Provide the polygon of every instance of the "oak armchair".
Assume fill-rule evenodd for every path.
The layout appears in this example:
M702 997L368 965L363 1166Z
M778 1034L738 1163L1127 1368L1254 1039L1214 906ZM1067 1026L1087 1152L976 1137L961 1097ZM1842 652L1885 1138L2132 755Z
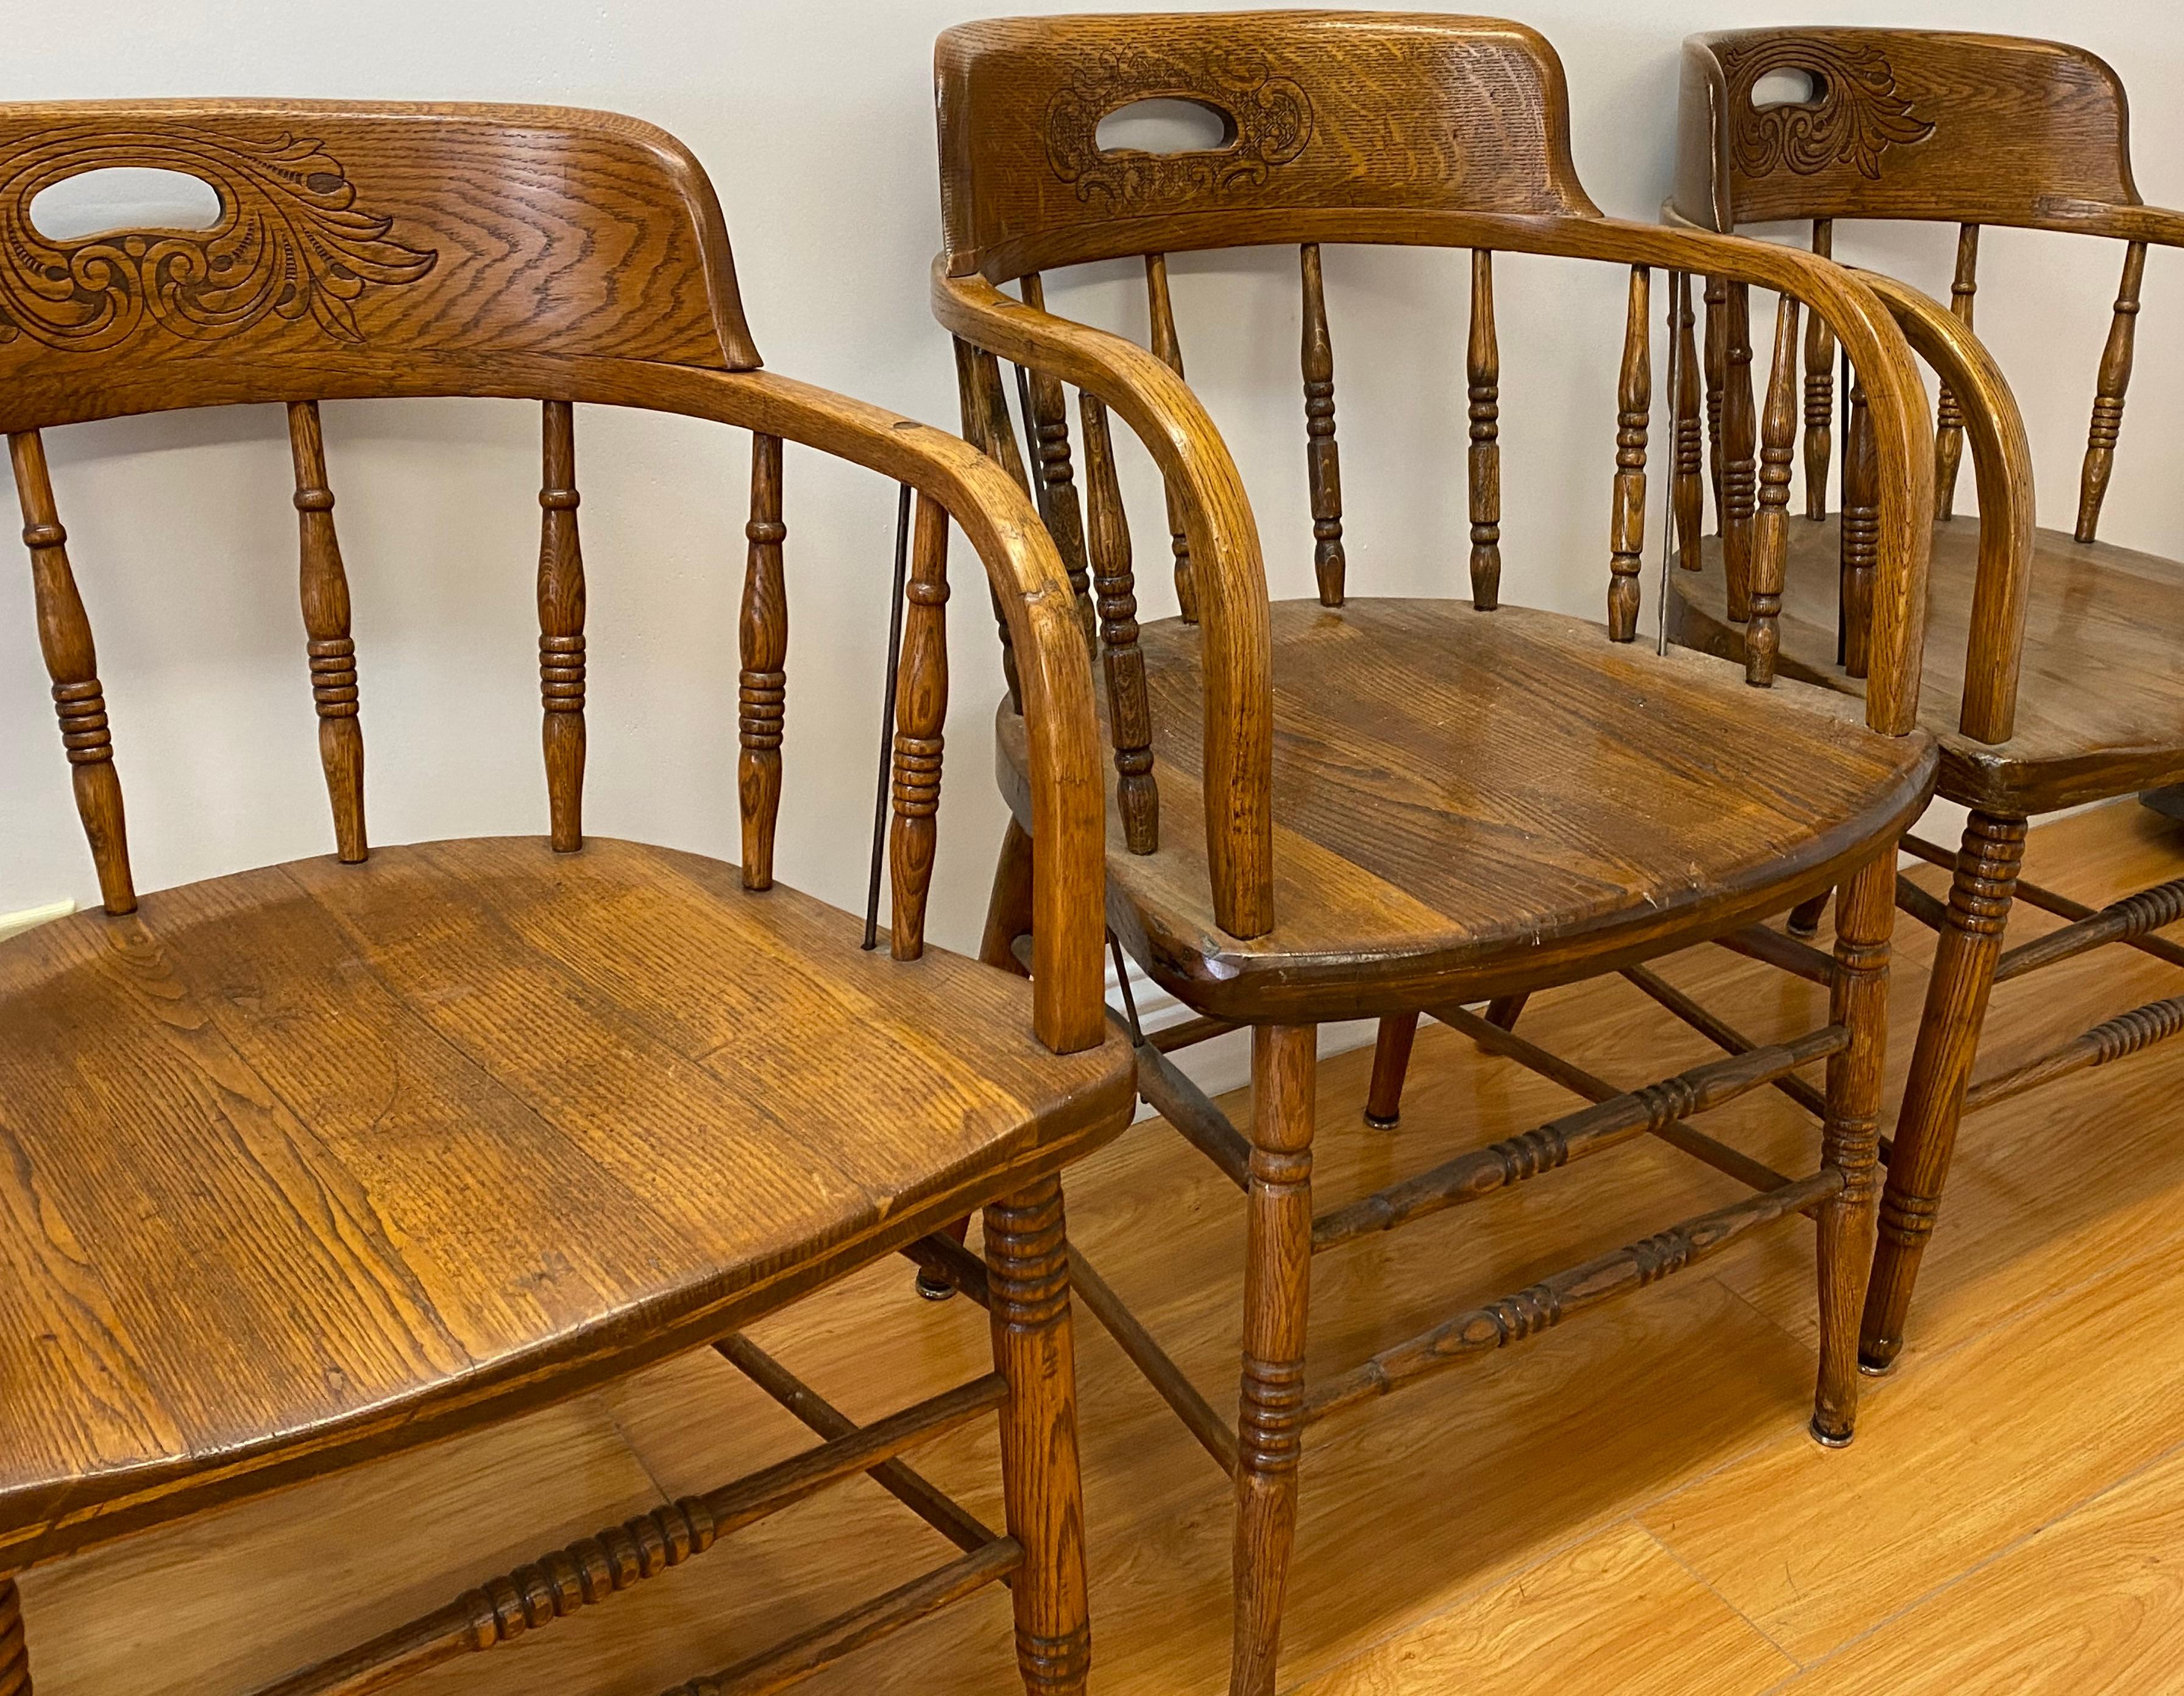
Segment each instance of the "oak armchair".
M2091 53L2054 42L1917 31L1771 28L1692 38L1685 49L1679 175L1671 217L1708 228L1810 219L1814 249L1830 252L1840 219L1941 220L1958 225L1947 336L1971 364L1940 370L1931 632L1923 720L1942 742L1939 792L1971 809L1959 849L1908 837L1906 848L1954 874L1946 904L1904 881L1901 905L1941 937L1881 1207L1879 1253L1862 1331L1867 1369L1885 1371L1901 1351L1911 1297L1963 1115L2057 1079L2128 1057L2184 1030L2184 996L2164 998L2103 1020L2055 1050L1972 1077L1992 987L2114 942L2184 966L2184 949L2155 933L2184 915L2184 877L2094 910L2018 877L2029 820L2044 812L2176 784L2184 775L2184 564L2097 539L2115 465L2148 246L2184 246L2184 214L2142 204L2130 170L2126 93L2113 70ZM2008 386L1972 337L1981 228L1991 225L2057 231L2124 243L2120 288L2098 372L2073 527L2036 529L2030 459ZM1862 372L1848 356L1839 512L1829 513L1836 348L1823 336L1807 341L1803 448L1808 521L1792 525L1780 640L1784 669L1841 690L1863 687L1867 650L1858 592L1870 544ZM1745 521L1733 480L1718 473L1721 541L1679 577L1670 605L1679 640L1734 654L1745 639L1734 531ZM1715 466L1749 455L1728 422L1741 407L1739 327L1733 314L1709 315L1708 406L1724 395ZM1951 521L1966 434L2008 438L2005 462L1980 472L1978 522ZM2020 898L2070 921L2055 932L2005 948L2009 915ZM1761 105L1761 79L1780 74L1804 81L1803 97ZM1912 292L1869 278L1899 307Z
M932 278L935 315L956 337L967 433L1028 481L1000 362L1017 364L1040 502L1100 654L1115 770L1107 828L1108 919L1122 948L1197 1014L1190 1034L1251 1027L1253 1123L1239 1130L1148 1040L1138 1045L1143 1093L1245 1193L1249 1220L1239 1419L1223 1420L1113 1296L1078 1287L1233 1482L1237 1510L1232 1692L1273 1689L1304 1428L1311 1423L1539 1332L1577 1310L1691 1265L1758 1225L1808 1212L1819 1221L1822 1344L1813 1429L1826 1443L1847 1441L1855 1414L1854 1324L1869 1251L1895 839L1929 794L1935 753L1917 723L1930 483L1930 432L1909 348L1877 297L1848 274L1786 249L1603 218L1574 176L1562 68L1546 42L1519 25L1418 14L1251 13L983 21L948 31L936 53L945 245ZM1862 711L1777 678L1763 642L1742 665L1639 645L1655 271L1667 275L1673 362L1696 379L1687 281L1693 272L1782 292L1786 335L1809 309L1870 367L1878 499L1871 677ZM1818 954L1834 1000L1822 1031L1626 1093L1602 1087L1580 1111L1315 1215L1311 1179L1315 1028L1322 1020L1431 1012L1486 1042L1505 1037L1466 1009L1730 936L1840 884L1847 904L1834 959ZM1457 599L1362 598L1348 581L1334 395L1335 328L1320 254L1329 242L1465 249L1470 276L1470 557ZM1738 1176L1756 1195L1476 1307L1318 1384L1304 1379L1306 1315L1314 1255L1650 1132ZM1605 625L1507 602L1499 523L1501 357L1491 293L1496 251L1618 265L1628 287L1615 454L1604 488ZM1168 253L1270 243L1296 247L1315 600L1270 603L1251 505L1220 434L1185 381ZM1684 1122L1701 1109L1825 1061L1825 1127L1818 1170L1800 1178L1767 1171ZM1182 617L1139 625L1110 417L1135 431L1164 474ZM1002 851L984 954L1006 965L1032 920L1022 881L1043 862L1014 710L999 711L1000 777L1017 817ZM1145 264L1150 348L1045 310L1046 278L1062 267L1129 257ZM1101 146L1103 118L1145 99L1195 101L1221 116L1221 146L1169 154ZM1778 348L1765 424L1769 469L1754 567L1762 595L1780 592L1794 361ZM1079 391L1085 491L1077 489L1065 387Z
M1090 678L1067 580L1030 507L989 460L951 436L762 370L744 319L722 214L701 169L672 137L631 119L562 109L239 101L0 107L0 398L67 762L104 906L0 944L0 1125L14 1196L0 1239L11 1272L0 1354L0 1570L6 1572L573 1395L679 1352L713 1346L827 1438L788 1460L552 1551L337 1658L262 1687L281 1696L360 1693L521 1636L701 1555L718 1538L840 1480L870 1471L958 1546L957 1558L867 1605L687 1688L772 1690L967 1593L1008 1581L1027 1687L1081 1692L1089 1656L1060 1167L1128 1121L1132 1059L1102 1013L1097 769ZM132 876L120 783L128 726L109 723L87 609L102 591L72 563L43 432L84 420L211 404L283 404L294 464L305 649L333 826L332 855L141 893ZM365 824L360 668L333 510L340 422L324 401L457 394L528 402L543 419L537 600L548 837L373 847ZM750 431L753 473L740 629L740 864L584 835L587 570L578 537L576 417L587 406L646 407ZM916 489L889 836L894 901L885 951L861 950L855 919L775 879L788 601L783 447L794 441ZM1037 979L1026 987L924 943L946 686L947 545L951 519L979 554L1012 641L1039 831ZM746 1324L881 1254L937 1260L991 1309L994 1371L860 1429L741 1335ZM44 186L109 165L176 169L211 186L220 204L211 226L48 239L30 209ZM1007 1525L994 1532L906 1468L905 1450L991 1411L1000 1416ZM0 1582L0 1693L31 1689L17 1583ZM983 1259L935 1232L983 1208Z

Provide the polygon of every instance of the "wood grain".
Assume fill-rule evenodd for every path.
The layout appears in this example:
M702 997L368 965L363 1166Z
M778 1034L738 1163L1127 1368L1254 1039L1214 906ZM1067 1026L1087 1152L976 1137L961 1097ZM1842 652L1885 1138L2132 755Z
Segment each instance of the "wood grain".
M1724 1696L1752 1696L1772 1688L1797 1665L1635 1524L1624 1523L1476 1595L1302 1687L1299 1696L1423 1696L1425 1692L1462 1688L1630 1693L1630 1696L1680 1696L1698 1688Z
M369 853L364 806L364 753L348 586L336 533L320 413L315 403L298 402L287 409L296 483L293 503L298 514L301 598L315 704L319 719L320 753L334 818L337 857L346 863L359 863Z
M1740 1686L1754 1660L1655 1557L1630 1558L1630 1518L1761 1444L1794 1444L1813 1383L1813 1253L1801 1227L1784 1226L1599 1316L1312 1434L1284 1675L1305 1688L1352 1664L1363 1691L1447 1689L1450 1638L1507 1656L1502 1683L1586 1696ZM484 1571L791 1453L811 1440L796 1421L708 1350L541 1415L155 1532L26 1575L43 1696L224 1696L446 1599ZM2168 1112L2184 1058L2176 1048L1986 1115L1959 1152L1948 1220L1929 1256L1919 1337L1896 1376L1870 1387L1858 1447L1820 1461L1819 1484L1894 1452L1889 1411L1944 1354L2022 1318L2003 1352L2042 1368L2006 1445L1956 1444L1939 1473L1953 1490L2005 1495L2103 1435L2112 1406L2049 1337L2073 1317L2053 1301L2131 1259L2149 1280L2126 1298L2152 1322L2173 1305L2184 1161ZM427 1696L526 1696L542 1688L648 1696L945 1559L949 1545L875 1486L854 1482L602 1609L411 1687ZM1201 1450L1096 1326L1078 1326L1098 1688L1130 1696L1217 1688L1228 1667L1228 1492ZM1310 1358L1344 1365L1446 1311L1452 1291L1514 1288L1575 1240L1607 1247L1736 1194L1728 1181L1650 1142L1486 1207L1421 1222L1392 1254L1362 1241L1316 1266ZM2153 1603L2164 1570L2123 1563L2171 1535L2111 1521L2059 1572L1952 1610L1895 1653L1892 1637L1966 1587L1968 1570L2003 1576L2070 1527L2081 1506L2027 1542L2015 1516L1944 1549L1915 1591L1865 1587L1841 1688L1950 1696L2013 1643L2067 1643L2098 1674L2176 1617ZM1072 1172L1071 1233L1210 1394L1234 1382L1243 1225L1229 1182L1178 1138L1146 1125ZM1421 1029L1399 1135L1346 1132L1366 1096L1369 1048L1321 1063L1315 1188L1331 1204L1569 1109L1574 1098L1432 1023ZM968 1303L912 1303L900 1264L873 1265L758 1326L763 1346L860 1421L987 1369L987 1325ZM1009 1645L1011 1604L997 1589L811 1680L819 1696L1012 1696L1022 1688ZM1539 997L1522 1028L1620 1082L1716 1054L1626 985L1606 980ZM2034 828L2028 874L2100 902L2184 870L2176 827L2134 807L2110 807ZM1991 1041L2030 1051L2174 977L2164 962L2111 949L2055 967L2046 994L1997 999ZM1663 973L1769 1041L1808 1029L1825 1010L1819 989L1712 948L1664 962ZM1002 1514L994 1432L982 1425L918 1454L918 1469L995 1525ZM1786 1167L1814 1148L1806 1115L1764 1090L1720 1111L1723 1135ZM1908 1065L1930 943L1905 925L1892 988L1891 1099ZM1972 1371L1907 1424L1980 1430L1996 1384ZM1781 1552L1771 1493L1741 1494L1742 1533L1724 1558L1756 1569ZM2022 1179L2069 1156L2086 1182L2034 1196ZM1870 1686L1852 1677L1864 1648L1879 1657ZM1600 1669L1603 1643L1637 1645ZM2174 1498L2173 1469L2148 1499Z
M1920 806L1930 754L1903 739L1873 735L1826 698L1786 683L1768 692L1747 688L1741 667L1675 651L1664 657L1607 641L1598 625L1515 606L1482 614L1462 603L1354 598L1340 611L1295 602L1273 609L1276 670L1274 786L1286 798L1277 841L1279 929L1247 945L1223 936L1201 856L1197 633L1170 620L1143 626L1167 831L1159 855L1131 855L1112 814L1109 876L1128 906L1110 909L1128 945L1162 986L1220 1016L1352 1018L1504 993L1659 949L1667 937L1734 928L1847 872L1868 833L1898 827ZM999 724L1004 783L1015 789L1019 734ZM1618 796L1646 796L1647 829L1629 830ZM1461 814L1434 798L1462 793Z

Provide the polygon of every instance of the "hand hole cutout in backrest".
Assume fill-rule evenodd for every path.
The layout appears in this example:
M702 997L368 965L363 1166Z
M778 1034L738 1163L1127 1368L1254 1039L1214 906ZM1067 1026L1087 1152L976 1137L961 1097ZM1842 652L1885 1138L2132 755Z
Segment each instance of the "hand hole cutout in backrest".
M1758 109L1789 106L1812 106L1820 104L1825 92L1825 82L1817 73L1800 69L1785 68L1769 70L1755 81L1750 92L1750 103Z
M1095 138L1100 152L1132 151L1158 154L1218 152L1234 144L1238 128L1232 115L1211 103L1193 98L1151 98L1132 103L1108 114L1099 124Z
M111 167L84 171L49 186L33 197L29 208L30 222L40 236L53 242L75 242L118 232L166 231L203 231L216 228L224 215L220 194L209 182L184 172L159 168Z

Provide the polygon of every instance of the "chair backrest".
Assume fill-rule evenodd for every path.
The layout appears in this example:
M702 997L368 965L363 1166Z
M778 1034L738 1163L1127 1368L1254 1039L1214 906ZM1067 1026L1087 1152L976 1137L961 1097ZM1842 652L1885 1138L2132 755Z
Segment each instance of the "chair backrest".
M1668 273L1677 509L1687 562L1696 564L1702 469L1690 275L1714 279L1733 317L1753 283L1784 294L1763 408L1753 398L1741 341L1742 387L1725 420L1724 535L1755 684L1772 680L1796 412L1795 347L1801 303L1845 342L1863 375L1875 441L1869 716L1892 734L1914 724L1928 512L1925 403L1908 347L1881 303L1847 274L1779 248L1604 219L1579 183L1570 157L1567 91L1557 57L1534 31L1496 19L1391 13L1266 12L989 20L949 31L936 52L945 248L936 266L935 309L957 336L967 434L1022 475L998 357L1019 363L1041 506L1075 581L1091 593L1105 642L1121 817L1133 852L1157 847L1157 793L1136 636L1134 580L1108 439L1109 406L1135 429L1165 472L1178 597L1205 642L1208 851L1219 923L1245 938L1272 926L1267 592L1250 509L1221 438L1187 388L1165 255L1182 250L1294 242L1300 250L1306 462L1320 598L1335 607L1346 592L1332 334L1319 247L1329 241L1469 248L1469 594L1483 612L1500 597L1500 363L1491 282L1496 249L1611 261L1627 267L1628 291L1609 500L1607 635L1628 642L1637 632L1652 377L1652 270ZM1145 259L1152 348L1147 351L1044 314L1042 271L1128 255ZM1100 123L1125 107L1154 100L1193 102L1219 116L1217 144L1168 153L1101 146ZM1089 509L1079 522L1062 381L1082 389ZM1021 280L1021 303L995 286Z
M2093 542L2113 466L2131 370L2147 244L2184 246L2184 217L2142 203L2130 164L2128 102L2117 74L2094 53L2056 42L1896 28L1761 28L1693 36L1684 46L1674 214L1721 231L1753 222L1813 220L1816 248L1828 252L1836 218L1937 220L1959 225L1951 304L1967 327L1973 322L1980 227L1993 224L2108 236L2127 243L2108 340L2098 373L2075 534ZM1936 445L1937 511L1950 515L1964 424L1958 396L1944 392Z
M70 561L42 431L75 421L209 404L283 402L292 442L308 658L339 858L367 859L358 668L319 402L332 397L487 395L539 402L543 437L538 598L543 733L553 847L580 849L585 743L585 572L578 532L574 408L581 401L651 408L744 425L754 432L747 567L738 629L743 884L755 892L772 887L787 681L783 446L795 439L883 471L918 489L893 742L893 953L921 954L941 771L948 523L953 514L986 562L1020 655L1036 764L1035 804L1055 814L1056 868L1037 867L1041 921L1059 927L1056 986L1038 990L1040 1034L1060 1049L1100 1041L1100 939L1090 677L1072 622L1046 609L1067 586L1033 514L990 463L951 437L763 372L742 312L726 227L705 172L671 136L627 117L540 108L222 101L0 106L0 413L24 516L41 640L79 806L109 913L136 907L114 749L89 620ZM109 167L176 170L209 186L220 205L209 227L44 235L32 202L56 184Z

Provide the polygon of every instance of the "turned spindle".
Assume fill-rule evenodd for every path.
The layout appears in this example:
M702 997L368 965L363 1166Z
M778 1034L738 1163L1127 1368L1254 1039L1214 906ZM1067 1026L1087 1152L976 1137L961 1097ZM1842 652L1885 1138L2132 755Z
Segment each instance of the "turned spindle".
M337 858L344 863L362 863L368 855L364 808L364 748L359 715L359 693L351 628L350 594L332 515L335 501L328 481L319 405L309 401L288 403L287 412L300 537L300 590L323 770L335 824Z
M1652 394L1650 345L1650 273L1645 266L1633 266L1629 284L1625 337L1620 368L1616 460L1611 514L1611 573L1607 621L1611 640L1627 642L1635 637L1641 600L1639 574L1642 560L1646 498L1646 448Z
M1726 281L1719 277L1708 277L1702 297L1706 309L1704 378L1707 420L1708 474L1718 528L1722 519L1722 448L1723 387L1728 333Z
M990 397L1000 391L997 369L993 382L987 381L984 368L995 363L993 354L957 337L954 343L964 439L1008 469L1015 447L1004 415L997 430L990 409ZM999 593L989 582L989 596L1002 656L1004 675L1012 709L1022 715L1022 687L1012 640ZM1007 437L1006 452L996 436Z
M2128 243L2121 283L2098 375L2088 445L2083 464L2075 540L2086 544L2094 541L2112 468L2133 359L2135 328L2147 250L2145 242Z
M136 904L129 862L122 793L114 768L109 720L89 620L70 564L41 436L34 431L9 434L9 450L24 520L23 540L30 553L39 639L68 760L77 809L92 851L106 912L120 915L135 911Z
M1671 495L1674 519L1676 559L1682 570L1701 570L1704 514L1704 452L1701 406L1701 373L1696 339L1691 275L1681 272L1674 274L1669 313L1669 331L1675 342L1675 392L1670 397L1673 414L1673 470Z
M1467 355L1469 434L1468 490L1471 548L1469 567L1475 609L1484 611L1497 609L1501 570L1500 535L1499 361L1492 286L1492 255L1490 250L1473 250L1469 334Z
M1301 247L1303 297L1303 327L1301 355L1307 435L1307 454L1311 507L1314 522L1314 567L1321 604L1332 608L1344 601L1346 561L1343 541L1341 489L1336 430L1333 353L1325 305L1320 247L1308 242Z
M1150 348L1179 379L1184 375L1184 362L1174 318L1165 253L1151 253L1145 256ZM1166 490L1167 514L1173 564L1173 579L1181 619L1187 624L1197 623L1195 587L1191 570L1190 544L1174 489Z
M552 846L556 852L573 852L582 848L582 791L586 751L585 706L585 583L578 535L572 404L549 400L543 405L542 529L537 589L543 748L549 802Z
M1720 526L1728 618L1741 624L1750 617L1751 549L1756 492L1756 412L1752 374L1748 286L1732 281L1726 290L1720 464Z
M783 568L783 442L779 437L755 433L752 441L749 514L746 525L747 559L738 626L740 661L738 774L744 887L755 891L771 889L782 776L788 614Z
M1935 450L1935 512L1937 520L1953 519L1953 498L1960 467L1964 442L1964 418L1959 400L1944 381L1940 388ZM1952 312L1968 330L1972 328L1980 225L1968 222L1961 225L1951 293Z
M1813 521L1825 520L1827 510L1827 485L1832 458L1835 386L1833 372L1836 343L1833 331L1823 314L1814 311L1808 320L1805 343L1803 461L1805 475L1805 515ZM1814 220L1812 251L1824 259L1832 256L1832 220Z
M925 916L935 851L949 682L945 624L949 518L944 508L920 492L915 515L897 682L889 861L892 893L890 954L898 960L917 959L923 951Z
M1864 392L1853 374L1848 397L1840 541L1840 607L1841 662L1847 676L1857 679L1867 676L1869 662L1873 579L1877 563L1880 530L1878 452Z
M1078 616L1089 649L1096 641L1079 498L1075 482L1066 397L1061 381L1034 368L1027 368L1029 420L1039 473L1039 511L1060 556L1077 600ZM1033 272L1021 280L1024 303L1040 312L1045 310L1041 276Z
M1780 299L1762 426L1758 509L1754 523L1750 615L1745 642L1747 682L1758 687L1773 684L1780 643L1779 619L1788 555L1788 506L1798 420L1797 403L1799 303L1786 295Z
M1150 719L1143 653L1139 643L1131 542L1115 465L1106 409L1095 395L1079 392L1084 431L1089 548L1102 639L1109 720L1117 777L1117 802L1128 848L1134 854L1151 854L1158 846L1158 792L1153 773Z

